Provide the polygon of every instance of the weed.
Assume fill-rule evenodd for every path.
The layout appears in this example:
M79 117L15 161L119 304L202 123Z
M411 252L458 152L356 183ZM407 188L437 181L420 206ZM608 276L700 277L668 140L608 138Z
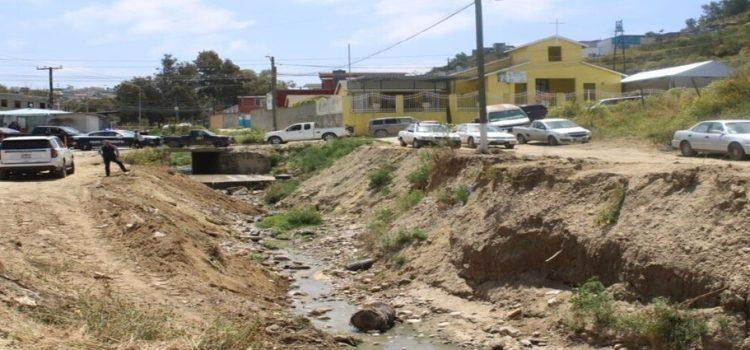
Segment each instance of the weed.
M391 223L395 220L395 216L392 211L386 208L380 208L375 210L373 216L368 223L366 232L362 239L369 248L374 249L376 246L379 239L387 233L390 228Z
M278 250L285 249L289 247L289 243L282 240L278 240L274 239L275 240L263 240L260 245L267 249L272 250Z
M407 181L411 184L414 189L420 190L424 190L428 187L430 169L429 164L423 160L419 167L409 174L407 176Z
M619 184L610 194L610 201L607 206L600 212L595 220L595 224L601 226L607 226L615 224L619 219L626 195L627 187L625 184Z
M692 313L688 311L679 309L664 299L658 298L654 300L653 309L647 314L651 321L650 334L669 349L674 350L682 350L687 349L707 333L708 329L705 320L696 316Z
M469 187L465 186L461 186L453 190L453 195L455 200L465 205L468 203L468 200L471 193L471 189Z
M264 337L259 320L254 321L232 320L224 318L217 318L210 324L196 340L195 350L241 350L260 347Z
M399 197L396 200L397 207L403 212L407 212L419 203L423 199L425 195L423 191L419 190L413 190Z
M244 129L230 130L228 131L218 130L214 132L221 135L231 136L235 138L236 143L241 144L261 144L265 142L264 137L264 133L257 129L249 128Z
M417 229L411 229L409 230L401 228L394 233L382 236L379 242L379 248L385 252L392 255L400 251L414 241L424 241L428 239L427 235L423 230Z
M288 181L282 182L277 182L270 186L266 190L264 196L264 201L268 204L274 204L279 202L293 193L299 186L299 181L295 180Z
M347 155L360 146L373 142L369 139L357 138L343 138L320 144L311 145L303 149L296 151L289 155L288 162L291 167L298 169L305 174L310 174L330 166L335 161Z
M404 255L402 253L398 253L391 257L391 261L398 267L402 267L406 263L406 259Z
M261 262L261 261L265 260L265 258L263 254L259 253L250 253L249 255L248 253L248 258L257 262Z
M123 152L121 157L123 162L135 165L164 165L169 164L170 154L166 149L158 148L147 148L143 149L135 150L128 152Z
M592 278L574 290L573 295L570 300L574 317L577 322L574 328L578 328L590 320L600 327L605 327L614 324L614 301L605 291L604 285L596 278Z
M192 164L192 157L191 153L185 152L173 152L170 154L170 158L169 165L172 166L188 166Z
M438 194L436 198L438 203L439 203L446 206L450 206L455 205L456 201L453 195L453 190L450 188L443 188Z
M315 207L310 206L306 207L296 207L286 212L271 216L265 218L257 224L258 227L268 229L273 229L275 233L282 233L296 228L321 225L322 221L322 217Z
M373 172L369 176L369 189L376 192L384 190L392 181L393 177L392 173L397 169L391 165L386 165L379 168Z

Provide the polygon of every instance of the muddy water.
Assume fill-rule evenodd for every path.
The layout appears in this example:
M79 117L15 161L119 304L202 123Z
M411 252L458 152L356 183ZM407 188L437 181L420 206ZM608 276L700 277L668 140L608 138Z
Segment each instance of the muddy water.
M368 334L359 332L349 324L349 319L352 314L357 311L357 308L340 297L332 296L333 286L329 276L323 274L324 264L312 257L296 252L289 252L292 260L302 262L311 269L295 271L292 276L294 280L293 284L296 288L292 290L293 310L295 314L306 316L309 311L321 308L328 308L333 310L324 315L331 319L323 320L311 316L311 320L315 326L330 333L352 335L364 341L357 349L376 350L398 350L402 349L417 350L448 350L459 349L458 346L445 344L440 340L429 338L427 334L422 334L406 324L399 324L384 334Z

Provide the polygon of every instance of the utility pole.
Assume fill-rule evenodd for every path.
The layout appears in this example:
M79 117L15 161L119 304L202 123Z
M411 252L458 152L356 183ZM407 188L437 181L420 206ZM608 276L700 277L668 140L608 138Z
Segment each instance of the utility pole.
M352 70L351 65L351 44L348 44L348 72L350 75Z
M139 130L142 130L142 92L140 87L138 87L138 118Z
M38 67L35 69L40 70L47 70L49 73L49 89L48 108L53 108L54 102L54 98L53 77L53 71L55 70L59 70L63 68L62 66L55 67L51 67L47 66L48 67Z
M476 30L477 62L477 67L479 83L478 89L480 130L480 136L479 153L487 153L488 149L487 138L487 109L486 92L485 69L483 34L483 25L482 4L481 0L475 0Z
M272 112L273 126L274 130L278 130L277 121L276 99L277 83L277 69L275 63L275 57L271 56L266 56L270 59L271 65L272 80L271 85L271 94Z

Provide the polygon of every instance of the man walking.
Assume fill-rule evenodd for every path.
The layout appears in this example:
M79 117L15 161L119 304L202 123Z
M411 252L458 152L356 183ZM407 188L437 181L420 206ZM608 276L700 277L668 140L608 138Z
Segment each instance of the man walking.
M124 173L130 172L123 164L119 159L119 151L117 147L113 145L109 140L105 140L99 152L102 155L105 167L106 176L110 176L110 163L113 162L117 164Z

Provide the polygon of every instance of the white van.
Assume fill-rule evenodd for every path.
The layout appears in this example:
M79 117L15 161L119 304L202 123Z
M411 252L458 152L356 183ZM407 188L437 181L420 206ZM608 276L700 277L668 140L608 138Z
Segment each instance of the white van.
M488 121L489 125L493 125L500 129L506 130L506 131L518 126L525 126L530 125L531 121L526 113L518 106L510 104L500 104L496 105L487 106Z

